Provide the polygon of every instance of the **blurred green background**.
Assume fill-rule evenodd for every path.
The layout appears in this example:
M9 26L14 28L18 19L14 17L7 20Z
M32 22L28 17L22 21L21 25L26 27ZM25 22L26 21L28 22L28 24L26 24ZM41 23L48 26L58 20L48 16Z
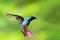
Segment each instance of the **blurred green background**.
M60 40L60 0L0 0L0 40ZM33 35L31 38L28 38L24 37L24 36L21 31L20 24L19 24L16 22L10 22L12 21L16 21L15 18L9 18L5 15L8 13L10 13L20 15L24 17L30 17L28 16L34 15L38 17L39 18L35 20L30 23L29 28L29 32L30 30Z

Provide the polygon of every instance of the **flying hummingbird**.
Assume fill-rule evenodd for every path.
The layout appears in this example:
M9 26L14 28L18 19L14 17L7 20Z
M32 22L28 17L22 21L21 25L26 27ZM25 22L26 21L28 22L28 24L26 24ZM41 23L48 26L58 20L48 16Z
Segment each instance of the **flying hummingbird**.
M22 33L23 33L25 37L28 36L26 37L31 37L33 35L28 31L28 27L31 21L37 18L33 15L28 18L25 18L21 16L13 14L7 14L7 16L15 17L19 24L21 24Z

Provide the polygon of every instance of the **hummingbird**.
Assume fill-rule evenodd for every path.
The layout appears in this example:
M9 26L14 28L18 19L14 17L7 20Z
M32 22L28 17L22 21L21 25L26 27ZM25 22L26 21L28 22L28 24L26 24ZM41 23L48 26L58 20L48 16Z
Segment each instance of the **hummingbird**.
M27 37L31 37L32 35L32 33L28 31L28 27L31 21L35 19L37 19L36 16L33 15L27 18L25 18L21 16L13 14L7 14L7 16L15 17L17 21L21 26L21 30L24 36Z

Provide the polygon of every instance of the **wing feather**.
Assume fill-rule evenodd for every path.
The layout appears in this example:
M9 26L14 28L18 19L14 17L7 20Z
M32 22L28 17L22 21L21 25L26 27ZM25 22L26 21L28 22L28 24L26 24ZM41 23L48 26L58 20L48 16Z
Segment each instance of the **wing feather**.
M20 24L23 22L24 18L21 16L13 14L7 14L7 16L11 17L15 17Z

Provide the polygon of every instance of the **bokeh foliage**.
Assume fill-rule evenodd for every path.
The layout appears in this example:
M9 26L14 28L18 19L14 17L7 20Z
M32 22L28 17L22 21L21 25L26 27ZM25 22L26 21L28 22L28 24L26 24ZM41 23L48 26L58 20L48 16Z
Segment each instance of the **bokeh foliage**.
M0 40L60 40L60 0L0 0ZM5 15L8 13L11 13L23 16L24 17L28 17L32 15L34 15L38 17L39 18L35 20L30 23L29 27L29 31L31 31L33 35L31 38L25 38L22 33L21 31L20 24L19 24L16 22L10 22L12 21L10 20L15 21L17 20L14 18L9 18Z

